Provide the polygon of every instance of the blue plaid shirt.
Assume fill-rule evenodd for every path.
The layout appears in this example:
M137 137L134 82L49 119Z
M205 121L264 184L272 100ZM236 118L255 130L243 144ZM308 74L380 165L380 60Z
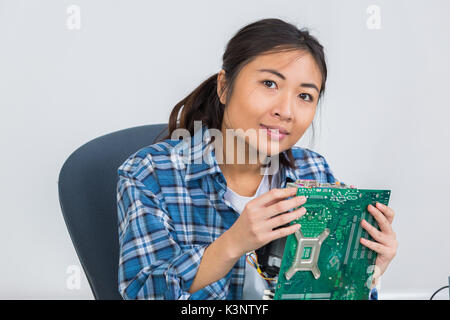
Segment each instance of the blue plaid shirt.
M193 293L188 292L197 272L205 249L234 223L239 216L223 198L227 188L225 179L216 160L213 149L208 150L207 146L211 139L208 129L204 126L201 130L196 131L193 139L177 140L165 140L141 149L129 157L118 169L119 179L117 187L118 227L119 234L120 256L118 275L120 293L124 299L242 299L245 264L245 254L240 258L226 276ZM281 188L285 187L287 181L294 181L298 179L313 179L323 182L335 183L335 179L324 157L306 148L293 147L292 152L295 160L296 170L280 165Z

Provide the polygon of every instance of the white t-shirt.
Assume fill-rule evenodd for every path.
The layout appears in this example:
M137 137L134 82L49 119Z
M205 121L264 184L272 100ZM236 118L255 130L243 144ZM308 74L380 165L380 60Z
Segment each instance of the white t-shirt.
M269 286L266 280L261 277L255 268L246 261L245 272L245 276L242 300L262 300L263 295L265 290L269 289ZM251 197L241 196L229 188L224 195L224 199L234 210L240 214L244 209L247 203L253 199L265 193L271 189L277 187L278 181L278 175L273 175L271 183L269 187L269 175L264 175L258 188L255 194Z

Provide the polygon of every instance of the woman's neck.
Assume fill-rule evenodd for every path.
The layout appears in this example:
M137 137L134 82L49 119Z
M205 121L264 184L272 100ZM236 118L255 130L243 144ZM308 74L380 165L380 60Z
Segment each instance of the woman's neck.
M253 196L256 192L260 184L263 177L260 170L260 166L253 165L235 164L220 164L219 166L225 178L227 183L227 187L231 189L239 195L248 197Z
M223 161L219 166L227 182L227 186L235 192L243 196L253 196L256 192L260 184L263 177L263 164L259 161L259 157L255 160L250 161L250 146L245 142L245 161L242 161L242 154L239 154L236 139L231 143L227 143L226 136L227 135L223 134L223 145L222 143Z

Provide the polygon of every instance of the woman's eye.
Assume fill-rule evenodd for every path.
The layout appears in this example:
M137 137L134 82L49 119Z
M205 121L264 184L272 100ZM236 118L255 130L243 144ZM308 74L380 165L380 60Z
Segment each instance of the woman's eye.
M311 102L314 100L312 95L311 95L307 93L302 93L299 95L304 101ZM271 84L277 84L274 81L270 80L265 80L261 82L267 87L271 89L273 88L270 85ZM269 85L267 85L268 83Z
M271 83L275 84L275 82L270 80L265 80L263 81L262 81L265 86L271 88L269 87L271 86L267 86L266 84L267 83Z
M309 94L306 93L302 93L299 95L303 100L308 101L313 101L313 97Z

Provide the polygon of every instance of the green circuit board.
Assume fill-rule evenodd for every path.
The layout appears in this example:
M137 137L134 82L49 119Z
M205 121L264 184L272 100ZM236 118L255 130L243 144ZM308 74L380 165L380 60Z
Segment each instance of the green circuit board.
M286 242L276 286L274 300L311 300L316 299L339 300L368 300L373 272L377 253L360 243L360 237L373 240L365 229L361 228L361 219L364 219L374 226L379 229L378 225L372 215L366 210L369 204L375 205L377 201L388 206L390 195L390 190L377 190L350 188L340 184L320 184L312 180L298 180L293 184L287 185L298 187L297 195L307 196L307 201L303 206L308 211L301 218L290 223L298 223L302 226L297 232L288 236Z

